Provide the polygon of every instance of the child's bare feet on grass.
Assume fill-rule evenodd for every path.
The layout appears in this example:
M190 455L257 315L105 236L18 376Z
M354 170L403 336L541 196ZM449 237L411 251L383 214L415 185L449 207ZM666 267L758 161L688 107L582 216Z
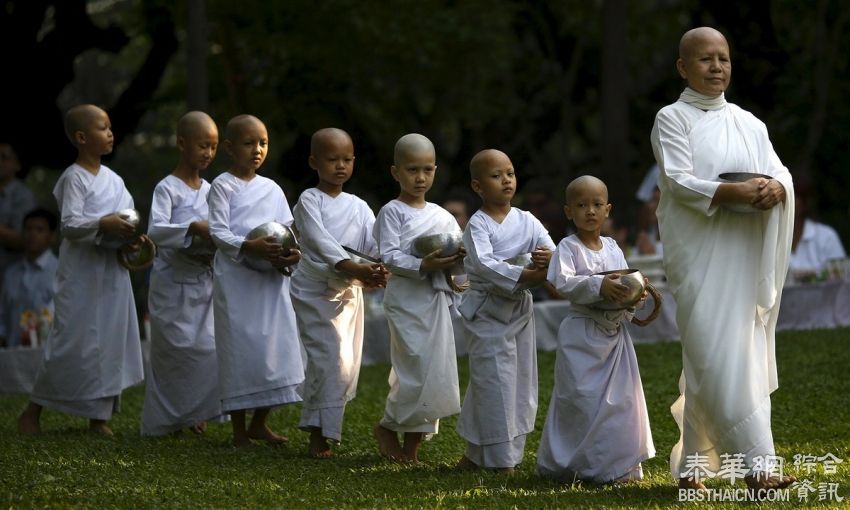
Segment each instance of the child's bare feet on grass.
M265 441L271 444L281 444L286 443L290 440L285 436L279 435L274 432L266 425L256 426L252 423L251 427L247 430L247 436L249 439Z
M406 459L399 443L397 433L386 428L377 423L373 429L373 434L378 443L379 450L382 456L394 462L404 462Z
M190 431L196 434L203 434L206 432L207 428L207 423L206 421L202 421L190 427L189 428Z
M701 482L694 479L694 478L685 477L679 479L678 488L681 489L692 489L702 491L706 491L707 489L705 485Z
M110 429L105 420L97 420L91 419L89 425L89 432L106 437L113 437L114 435L113 431Z
M24 411L20 415L17 422L18 432L23 435L35 435L40 434L40 417L41 407L30 403Z
M774 474L772 475L765 473L753 476L746 476L744 479L749 489L757 490L767 490L782 489L787 487L797 481L796 477L788 475L781 476Z
M418 451L424 437L424 433L418 432L406 432L404 435L404 443L402 449L402 453L407 463L419 464Z
M319 459L325 459L333 457L333 452L329 443L326 438L322 435L321 429L317 427L312 427L310 431L310 440L308 448L308 457Z

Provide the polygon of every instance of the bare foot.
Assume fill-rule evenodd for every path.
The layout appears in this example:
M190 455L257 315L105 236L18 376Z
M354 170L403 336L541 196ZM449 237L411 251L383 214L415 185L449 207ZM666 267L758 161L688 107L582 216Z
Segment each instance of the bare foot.
M508 468L496 468L495 470L496 472L506 476L512 476L516 474L516 472L515 468L511 467L506 467Z
M418 451L424 437L424 433L418 432L406 432L404 435L404 443L402 448L402 452L406 461L413 464L419 464Z
M247 437L251 439L265 441L271 444L282 444L290 441L287 437L274 433L267 425L263 425L262 428L252 426L247 432Z
M333 452L330 445L325 437L323 437L319 428L315 428L311 430L310 440L308 448L308 457L319 459L325 459L333 457Z
M25 411L19 416L17 424L19 433L23 435L37 435L41 433L39 420L30 413Z
M89 429L90 432L96 434L106 437L113 437L114 435L113 431L107 425L106 421L102 420L90 420Z
M681 489L692 489L702 491L706 491L707 489L705 485L701 482L695 480L694 478L685 477L679 479L678 488Z
M403 462L405 458L399 443L397 433L386 428L377 423L373 429L373 434L378 443L380 454L390 460L396 462Z
M207 423L206 421L202 421L190 427L189 428L190 431L196 434L202 434L206 432L207 428Z
M480 467L464 455L455 467L457 470L464 471L472 471L479 470Z
M748 487L748 488L756 490L769 490L786 488L797 481L796 477L788 475L783 476L775 475L769 475L764 473L754 476L749 476L745 477L745 481Z

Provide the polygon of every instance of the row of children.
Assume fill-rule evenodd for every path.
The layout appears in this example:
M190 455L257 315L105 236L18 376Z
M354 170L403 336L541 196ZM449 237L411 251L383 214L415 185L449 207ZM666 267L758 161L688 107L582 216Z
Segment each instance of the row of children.
M391 173L401 192L375 215L363 200L342 190L354 170L353 140L343 130L328 128L314 133L308 164L318 173L318 186L304 191L291 213L280 186L257 173L267 155L269 139L265 125L253 115L239 115L228 122L222 143L233 163L209 185L200 175L213 161L220 138L214 121L202 112L189 112L177 124L177 144L182 156L175 170L155 187L148 234L161 247L150 280L151 364L142 416L142 434L163 435L190 427L201 432L207 420L229 412L236 447L257 439L275 443L288 440L267 427L268 412L274 407L303 400L299 429L310 432L309 456L331 458L333 445L341 441L344 408L356 393L364 329L363 287L385 287L384 304L391 337L391 370L384 414L373 430L381 454L397 462L417 462L421 442L439 431L439 419L459 413L457 432L468 442L459 468L511 471L522 461L527 434L533 430L537 407L537 368L531 288L548 280L573 304L559 331L555 386L538 455L538 471L547 476L603 482L641 478L640 463L654 453L634 350L623 322L630 312L597 312L590 305L603 299L623 300L627 289L614 277L594 273L626 267L623 255L614 241L599 234L610 208L605 184L594 177L582 176L567 185L565 213L578 230L556 246L541 223L531 214L511 206L518 180L509 156L493 148L477 153L470 163L471 186L483 202L462 233L465 251L443 257L439 249L420 258L411 249L418 236L461 231L451 213L426 199L437 169L434 145L423 135L407 134L396 142ZM107 422L123 389L142 381L141 355L129 276L98 240L109 234L135 235L131 224L111 212L134 205L120 178L99 160L113 149L109 118L101 108L83 104L68 111L65 130L80 154L58 181L54 193L61 210L62 233L55 321L29 404L17 422L22 433L38 433L42 407L89 418L92 430L111 435ZM461 405L451 316L459 311L467 334L470 381ZM269 238L245 239L249 230L267 221L296 225L302 250L284 249ZM218 248L212 266L182 252L194 235L210 238ZM459 298L443 271L463 260L470 287ZM297 266L291 279L279 271L257 271L242 262L248 256L261 256L280 269ZM352 257L351 250L381 259L376 263ZM527 266L509 261L522 254L532 255ZM307 355L303 367L299 339Z

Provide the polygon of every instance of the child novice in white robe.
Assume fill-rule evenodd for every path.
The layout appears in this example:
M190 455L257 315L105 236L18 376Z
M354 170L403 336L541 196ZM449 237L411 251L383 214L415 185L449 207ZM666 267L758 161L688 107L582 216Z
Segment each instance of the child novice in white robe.
M289 278L276 269L258 270L248 265L244 258L251 256L266 258L277 268L285 268L297 262L299 254L296 249L287 255L282 247L267 238L246 240L246 235L257 226L272 221L291 226L293 220L285 195L276 182L255 173L267 155L268 135L264 123L249 114L232 118L226 129L224 146L233 159L232 169L219 175L212 183L209 198L209 231L218 249L214 261L214 316L216 349L219 361L219 381L223 411L231 414L235 446L246 446L251 438L279 444L288 440L271 431L265 422L272 407L301 401L297 389L304 375L295 318L289 294ZM254 408L251 425L245 428L245 411Z
M470 163L472 187L482 197L482 206L471 218L464 232L464 244L468 253L464 260L471 287L463 294L459 308L466 331L470 377L457 427L458 434L467 441L466 451L458 467L463 469L488 468L511 472L522 460L527 433L533 431L537 407L537 364L532 296L528 288L543 283L554 244L545 228L532 214L510 206L517 183L513 165L507 155L500 151L489 149L477 153ZM509 260L529 253L533 264L526 267L523 262Z
M142 355L134 296L128 271L117 262L115 246L106 247L108 236L139 242L134 226L114 212L133 207L134 203L121 178L110 169L100 164L100 157L112 151L113 139L109 117L102 109L92 105L82 105L70 108L65 119L66 132L78 150L77 160L62 173L53 191L60 211L62 241L56 278L55 317L44 351L44 357L36 376L30 402L18 421L21 433L32 434L40 432L39 419L42 408L47 407L68 414L90 418L90 430L105 435L113 435L106 423L117 408L121 391L143 381Z
M215 350L213 307L212 255L201 256L183 251L192 244L194 236L211 244L207 223L209 183L198 175L212 163L218 144L218 131L212 119L203 112L189 112L178 121L177 131L180 160L174 172L160 181L155 188L151 207L148 233L159 249L150 277L148 300L151 327L150 352L150 368L147 378L141 420L141 435L159 436L189 428L195 432L204 432L206 421L222 414L218 385L218 363Z
M392 368L389 377L390 391L386 401L384 416L374 430L382 454L392 460L417 463L419 446L424 437L438 433L439 419L458 413L460 408L456 353L451 315L452 291L443 272L458 262L463 253L441 258L438 249L422 258L413 255L413 243L416 238L430 234L460 232L459 224L450 213L438 205L425 201L425 194L431 187L436 169L434 147L423 135L409 134L400 138L395 147L394 164L391 171L401 190L398 198L387 203L378 213L374 233L383 262L393 274L388 280L383 303L390 330L390 348ZM404 433L403 450L399 444L397 433Z
M307 354L305 381L301 391L303 401L299 428L311 433L308 455L317 458L332 457L330 442L341 442L344 407L355 396L361 363L364 328L364 305L362 285L384 286L386 279L381 264L355 263L343 246L377 258L377 248L371 232L376 217L365 201L341 189L354 172L354 146L349 135L340 129L326 128L318 131L312 136L309 164L318 173L319 185L303 192L293 210L294 218L303 255L293 276L290 290L302 344Z
M633 316L632 310L595 310L592 305L616 293L616 281L611 274L606 277L595 273L628 268L623 252L612 238L600 236L601 227L611 208L605 183L591 176L582 176L567 186L567 217L575 222L578 233L564 238L559 244L549 268L548 279L562 295L570 300L569 309L559 328L553 391L537 456L537 470L539 474L569 483L580 480L598 483L642 479L641 462L654 456L655 452L634 348L628 331L622 323Z

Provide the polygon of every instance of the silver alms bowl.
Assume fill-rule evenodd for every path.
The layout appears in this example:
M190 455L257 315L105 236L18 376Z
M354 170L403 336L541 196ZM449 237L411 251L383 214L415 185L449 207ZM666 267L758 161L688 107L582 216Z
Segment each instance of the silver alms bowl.
M440 251L439 257L448 257L457 254L462 246L462 233L458 231L454 232L427 235L416 238L413 243L413 254L421 258L439 249Z
M734 183L738 183L745 182L751 179L757 178L772 179L770 176L758 173L738 172L729 172L727 173L721 173L718 177L721 182ZM748 213L763 212L763 210L757 208L750 204L740 203L727 203L722 205L726 209L737 212Z
M504 262L512 265L521 266L527 268L533 265L533 261L531 253L523 253L504 260Z
M272 221L260 225L251 230L246 236L246 240L251 240L268 237L270 236L274 238L274 242L281 245L284 249L299 249L299 245L294 231L289 227L276 222ZM268 260L248 255L245 258L246 264L255 269L261 271L266 271L277 270Z
M211 239L201 236L196 234L192 236L190 245L180 250L185 254L194 257L200 257L204 258L209 257L213 257L217 249L215 245Z
M591 305L596 308L611 310L619 310L633 307L640 301L645 289L645 282L643 274L637 269L619 269L595 273L598 275L606 276L611 274L615 274L619 275L618 282L629 288L626 300L622 302L614 302L606 300Z
M120 248L135 238L135 236L129 237L125 237L120 235L104 234L99 245L106 248ZM141 217L139 211L133 208L127 208L115 212L114 214L120 216L126 221L130 223L136 228L136 232L138 232L141 221Z

